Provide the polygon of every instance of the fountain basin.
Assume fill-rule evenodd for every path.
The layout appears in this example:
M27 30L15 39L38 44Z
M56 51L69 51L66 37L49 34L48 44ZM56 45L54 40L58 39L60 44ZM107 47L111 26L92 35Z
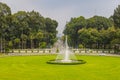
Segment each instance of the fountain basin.
M59 46L62 47L60 49L60 51L61 49L60 54L58 54L57 58L55 60L51 60L46 63L50 64L59 64L66 65L70 65L83 64L87 62L82 60L77 60L73 53L69 50L69 47L67 41L67 36L66 34L65 41L65 46L64 44ZM60 40L59 42L58 46L60 44Z
M54 64L67 65L71 65L84 64L87 62L83 60L68 60L70 61L66 60L67 61L63 60L50 60L46 63L50 64Z
M73 61L71 60L61 60L61 62L65 63L69 63Z

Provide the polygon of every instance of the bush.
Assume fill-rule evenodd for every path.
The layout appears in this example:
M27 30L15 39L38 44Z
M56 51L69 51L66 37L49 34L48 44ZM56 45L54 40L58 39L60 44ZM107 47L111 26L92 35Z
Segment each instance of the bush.
M9 48L5 48L5 53L9 53L10 49Z
M81 44L79 44L79 48L83 48L85 47Z
M47 45L46 42L41 42L40 44L40 48L46 48Z

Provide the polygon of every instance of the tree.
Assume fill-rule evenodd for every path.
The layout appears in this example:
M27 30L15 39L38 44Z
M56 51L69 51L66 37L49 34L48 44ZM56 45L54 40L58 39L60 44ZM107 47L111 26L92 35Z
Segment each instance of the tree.
M49 18L47 18L46 17L45 22L44 35L45 41L48 45L49 48L51 44L52 45L56 42L56 38L57 30L56 29L58 25L57 21L53 20Z
M20 11L18 12L13 15L15 19L14 18L15 22L14 20L15 24L13 24L14 28L16 33L15 33L17 38L18 36L21 40L21 46L23 50L23 44L25 47L25 44L23 43L27 42L23 39L26 39L27 36L26 37L24 36L29 34L26 33L28 32L28 28L27 17L27 13L24 11ZM16 30L16 28L17 28L17 29ZM20 31L17 31L18 30Z
M40 44L43 40L44 36L42 35L45 35L41 32L38 32L36 35L36 39L38 40L38 44ZM39 47L41 46L39 45L38 45Z
M11 14L11 10L10 9L6 4L0 3L0 37L1 47L1 51L2 53L2 49L5 48L5 44L6 45L7 45L6 47L18 48L38 48L40 43L43 43L44 47L52 46L55 42L57 39L56 37L57 31L56 29L58 25L58 22L57 21L50 18L45 18L41 15L40 14L39 12L34 11L34 10L29 12L23 11L18 11L17 13Z
M35 38L35 33L31 33L29 34L30 44L31 45L30 48L33 49L34 48L34 44L33 41Z
M70 22L67 23L64 31L64 34L69 36L71 38L69 38L72 44L71 46L76 47L80 44L82 44L87 47L92 48L99 48L101 44L105 45L109 43L111 43L105 40L110 40L109 33L110 35L109 31L106 31L113 26L113 22L112 20L105 17L99 16L94 16L90 18L86 19L85 18L81 16L82 17L75 18L71 18Z
M5 35L3 34L7 29L9 26L7 22L7 17L11 15L11 9L9 8L10 7L5 4L0 2L0 35L1 41L0 39L1 43L1 51L2 53L3 46L2 42L3 44L3 37L4 39L5 41ZM7 34L6 33L6 35L7 35Z
M47 46L46 42L42 42L38 45L40 45L40 48L46 48L46 44Z
M13 46L13 42L11 41L8 42L8 47L11 49Z
M98 36L99 38L99 33L96 29L88 28L90 29L82 28L84 29L80 29L78 32L79 36L79 44L82 44L86 47L91 48L95 45L93 44L97 44L99 39ZM95 47L94 46L94 48L95 48Z
M16 47L16 48L20 49L20 40L19 38L15 38L14 40L14 44ZM18 44L19 46L17 46Z
M3 3L0 2L0 15L4 16L11 15L11 10L9 6L7 4Z
M114 12L113 16L112 16L115 27L120 28L120 5L118 5L118 6L114 11Z
M22 44L22 49L26 49L26 45L27 35L23 34L21 34L21 36L22 42L21 40Z
M111 20L108 19L104 17L100 16L94 16L91 18L87 19L87 24L86 28L94 28L98 30L106 29L104 30L107 30L110 26L111 28L113 24L112 24Z
M120 51L120 29L116 29L118 30L115 30L114 34L114 38L112 38L111 42L110 42L113 49L114 49L116 53L119 53ZM113 33L113 32L112 31L112 33Z
M67 23L64 31L64 34L69 36L72 38L70 38L72 42L72 46L74 47L78 47L78 31L81 29L86 27L86 19L82 16L81 16L77 18L71 18L70 22Z

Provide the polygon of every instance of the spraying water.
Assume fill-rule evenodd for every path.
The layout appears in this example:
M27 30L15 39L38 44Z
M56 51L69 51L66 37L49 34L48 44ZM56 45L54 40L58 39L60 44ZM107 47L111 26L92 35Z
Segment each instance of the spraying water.
M70 51L68 44L68 39L66 35L65 37L65 43L64 43L61 41L59 41L59 52L57 57L56 60L62 60L60 61L64 63L71 62L72 60L76 60L76 58L73 52L72 51L71 49Z
M60 61L64 62L71 62L70 57L68 44L67 39L67 35L65 38L65 55L63 60Z
M70 51L68 44L68 39L66 35L65 38L65 42L64 44L62 40L58 40L56 44L55 43L55 48L52 50L56 50L57 48L58 51L57 52L58 54L55 60L51 60L46 63L53 64L69 64L73 65L78 64L82 64L87 63L85 61L81 60L77 60L73 52L72 51L71 49ZM60 50L58 50L58 49L59 49Z

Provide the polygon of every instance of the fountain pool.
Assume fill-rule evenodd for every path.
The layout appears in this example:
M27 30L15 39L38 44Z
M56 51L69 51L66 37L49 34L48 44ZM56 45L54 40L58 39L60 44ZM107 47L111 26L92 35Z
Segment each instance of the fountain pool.
M60 49L56 59L55 60L51 60L46 63L53 64L69 64L67 65L71 64L70 65L78 64L82 64L87 63L83 60L77 60L77 59L74 54L69 48L68 43L68 39L66 35L65 38L65 44L63 44L60 40L58 45L61 47L57 47Z

